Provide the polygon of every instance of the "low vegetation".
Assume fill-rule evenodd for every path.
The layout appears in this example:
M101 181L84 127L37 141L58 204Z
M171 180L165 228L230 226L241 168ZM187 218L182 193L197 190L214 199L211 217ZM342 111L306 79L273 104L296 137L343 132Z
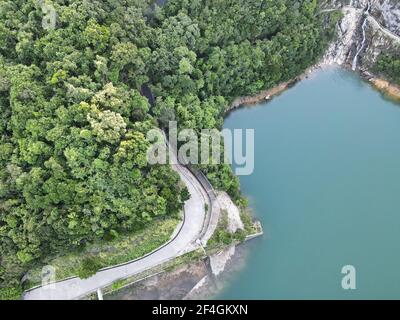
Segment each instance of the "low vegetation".
M77 275L82 279L86 279L92 276L97 273L100 269L101 265L100 261L95 258L91 257L87 257L89 258L84 258L79 267L77 270Z
M2 288L4 289L0 290L0 300L19 300L21 297L22 293L22 289L18 286L14 287L8 288Z
M73 276L78 276L82 278L88 278L102 268L116 265L130 261L140 257L158 248L167 242L171 237L180 222L180 219L165 219L151 222L146 229L122 236L112 240L105 240L88 245L82 250L65 255L61 255L52 259L49 259L45 262L55 268L56 281ZM29 285L30 287L41 284L41 267L37 267L29 271L28 275Z
M244 241L247 236L254 235L262 230L258 230L249 210L245 207L241 207L241 211L240 216L244 226L244 230L240 230L240 229L233 233L229 232L228 227L228 213L224 210L221 212L217 227L214 233L207 243L207 249L210 250L221 247Z
M398 85L400 85L400 55L398 54L381 54L378 58L377 62L374 68L374 72L384 77L388 80ZM399 46L399 50L400 52L400 48Z

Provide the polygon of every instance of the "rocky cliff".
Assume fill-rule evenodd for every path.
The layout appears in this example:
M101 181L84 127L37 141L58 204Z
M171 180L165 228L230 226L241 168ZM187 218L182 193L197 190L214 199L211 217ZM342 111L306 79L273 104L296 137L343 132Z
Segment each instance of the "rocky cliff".
M324 63L336 63L340 65L346 65L352 68L366 72L371 69L380 54L386 52L400 52L400 0L326 0L321 2L322 12L328 12L334 10L341 10L344 16L337 27L338 37L337 41L331 45L324 58Z
M400 0L382 0L373 2L372 11L371 13L377 20L381 25L400 37Z
M372 1L371 12L368 17L368 22L366 31L368 41L365 50L362 54L360 67L365 70L370 69L375 63L378 56L382 53L391 53L400 52L400 2L397 0L382 0L380 1Z

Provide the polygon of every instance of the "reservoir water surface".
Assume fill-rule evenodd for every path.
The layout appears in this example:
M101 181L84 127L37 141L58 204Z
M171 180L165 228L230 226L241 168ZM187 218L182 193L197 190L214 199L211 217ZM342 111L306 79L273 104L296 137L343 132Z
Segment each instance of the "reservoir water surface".
M386 100L355 74L341 69L333 68L318 71L280 96L267 103L234 111L225 121L225 128L246 128L255 129L255 170L252 175L240 177L243 192L249 199L255 215L262 221L265 233L264 237L248 243L249 254L243 271L238 272L217 298L228 299L343 299L400 298L400 105ZM344 276L340 271L348 264L356 268L356 290L344 290L340 284Z

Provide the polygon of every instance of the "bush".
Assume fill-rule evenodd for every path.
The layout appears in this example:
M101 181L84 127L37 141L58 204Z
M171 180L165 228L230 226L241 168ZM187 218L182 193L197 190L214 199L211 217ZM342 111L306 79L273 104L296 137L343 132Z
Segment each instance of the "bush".
M374 67L374 72L376 72L384 76L389 80L397 84L400 84L400 55L382 54L378 57L378 59L375 66Z
M246 238L247 235L245 230L237 230L234 235L234 239L240 242L244 242Z
M5 288L0 288L0 300L20 300L22 295L22 289L19 287L7 287Z
M119 280L115 281L112 285L112 290L115 291L121 289L124 285L125 284L124 280Z
M87 258L82 261L82 262L79 269L78 270L78 276L82 279L86 279L92 276L98 272L101 267L101 263L99 260L92 258Z

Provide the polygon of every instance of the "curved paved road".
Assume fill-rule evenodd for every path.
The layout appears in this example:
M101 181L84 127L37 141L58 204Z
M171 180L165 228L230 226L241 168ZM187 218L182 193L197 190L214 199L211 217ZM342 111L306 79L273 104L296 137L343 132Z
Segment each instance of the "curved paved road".
M84 280L77 277L64 280L42 287L35 288L25 293L24 300L64 300L77 299L108 285L119 279L125 278L139 273L158 265L197 248L196 240L202 232L206 214L205 211L205 203L211 208L208 197L206 192L200 183L189 170L179 164L173 164L172 167L178 173L190 192L191 197L184 205L185 217L183 224L174 239L156 251L146 256L132 262L100 271L95 275L90 278Z

